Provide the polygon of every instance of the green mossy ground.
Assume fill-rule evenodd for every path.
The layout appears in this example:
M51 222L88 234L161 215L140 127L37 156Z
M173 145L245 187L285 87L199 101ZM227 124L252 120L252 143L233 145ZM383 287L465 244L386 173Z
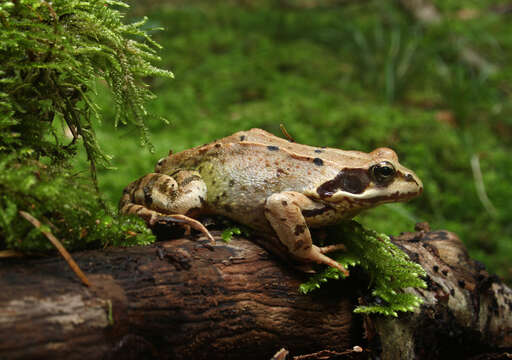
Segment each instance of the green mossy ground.
M428 221L434 229L448 229L460 235L474 257L508 280L512 280L512 200L512 109L510 80L512 72L512 38L510 34L510 16L492 1L435 1L446 20L430 28L422 27L395 2L381 0L335 6L314 2L307 6L272 5L268 2L209 2L187 1L178 5L141 2L133 5L133 14L144 14L150 17L149 26L163 26L165 31L153 35L164 46L162 67L172 70L176 76L175 80L155 79L151 85L158 97L148 109L171 120L169 127L156 120L148 123L156 152L152 154L141 148L136 127L125 126L115 131L105 125L98 130L99 140L106 152L113 155L112 163L116 170L101 170L99 174L100 187L110 203L115 204L127 183L152 170L156 161L171 149L175 152L219 138L239 130L259 127L280 135L279 124L284 123L289 133L300 143L369 151L382 145L396 149L402 163L416 172L425 184L423 196L406 204L385 205L361 215L358 220L367 227L390 234L411 230L416 221ZM469 45L496 66L497 71L490 75L469 66L460 60L459 49ZM478 196L470 159L478 155L486 192L496 211L486 210ZM103 115L108 119L114 117L114 104L100 91Z

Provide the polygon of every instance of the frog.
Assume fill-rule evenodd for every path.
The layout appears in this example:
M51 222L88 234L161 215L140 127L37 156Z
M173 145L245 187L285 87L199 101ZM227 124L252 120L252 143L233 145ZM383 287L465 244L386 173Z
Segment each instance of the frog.
M360 151L305 145L297 143L292 139L281 138L261 129L255 128L247 131L240 131L213 142L176 153L169 152L168 156L159 160L154 171L129 184L124 190L119 205L120 213L138 215L151 227L160 222L174 222L199 231L213 243L214 238L198 218L205 215L220 215L257 231L260 242L270 252L294 263L299 268L311 269L312 264L324 264L337 269L347 276L348 272L340 263L328 256L331 252L346 250L342 243L326 246L314 245L311 233L313 229L329 226L352 218L364 210L386 203L407 201L420 195L424 185L415 173L399 163L397 154L391 148L381 147L368 153Z

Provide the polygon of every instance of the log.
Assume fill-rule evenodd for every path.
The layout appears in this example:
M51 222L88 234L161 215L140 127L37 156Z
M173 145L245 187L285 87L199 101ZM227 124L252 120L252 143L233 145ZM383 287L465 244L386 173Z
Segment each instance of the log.
M368 290L368 285L355 269L349 279L332 282L312 295L301 295L297 289L306 277L249 240L241 238L209 247L205 241L191 238L181 238L144 247L116 248L75 253L74 258L93 284L90 288L83 286L60 258L26 259L1 259L0 268L0 359L28 359L41 358L64 359L269 359L282 347L290 350L289 359L326 359L365 358L371 354L387 359L421 359L444 358L454 354L505 354L512 346L512 291L469 257L460 241L454 234L444 231L430 232L423 230L398 237L393 240L428 271L428 289L413 290L425 299L424 305L415 313L401 314L397 319L356 315L352 311ZM286 351L275 357L284 358Z

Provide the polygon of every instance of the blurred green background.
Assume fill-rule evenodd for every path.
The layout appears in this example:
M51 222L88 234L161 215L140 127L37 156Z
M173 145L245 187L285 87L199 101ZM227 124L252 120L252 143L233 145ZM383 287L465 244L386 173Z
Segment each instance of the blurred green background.
M166 30L154 33L154 38L163 45L161 66L174 72L176 77L174 81L152 80L152 88L158 98L149 105L152 112L170 120L169 126L156 119L148 122L155 153L141 147L137 129L129 125L113 130L107 123L98 130L100 144L112 157L113 170L102 169L99 174L100 186L109 202L116 205L124 187L139 176L153 171L155 163L171 149L175 152L211 141L239 130L260 127L280 136L279 124L283 123L298 143L370 151L379 146L389 146L399 154L401 163L415 171L424 182L425 192L421 197L406 204L390 204L371 210L358 218L367 227L390 234L412 230L415 222L428 221L434 229L446 229L456 232L467 245L472 256L510 282L512 278L512 151L512 86L510 80L512 72L512 6L506 2L438 0L434 2L443 18L438 24L422 25L397 1L329 1L325 0L267 1L189 1L134 1L127 18L135 20L149 15L148 28L160 26ZM99 86L98 100L107 119L114 116L114 107L106 90ZM467 63L462 54L469 48L486 60L482 66Z

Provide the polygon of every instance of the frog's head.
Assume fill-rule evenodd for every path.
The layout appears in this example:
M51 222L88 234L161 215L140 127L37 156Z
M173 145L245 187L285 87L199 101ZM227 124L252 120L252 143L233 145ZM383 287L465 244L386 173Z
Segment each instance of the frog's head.
M330 203L347 202L354 208L363 208L372 207L382 203L406 201L421 194L424 188L421 181L414 172L401 165L395 152L388 148L379 148L360 158L351 166L343 167L334 178L320 185L316 190L318 195L325 201Z

